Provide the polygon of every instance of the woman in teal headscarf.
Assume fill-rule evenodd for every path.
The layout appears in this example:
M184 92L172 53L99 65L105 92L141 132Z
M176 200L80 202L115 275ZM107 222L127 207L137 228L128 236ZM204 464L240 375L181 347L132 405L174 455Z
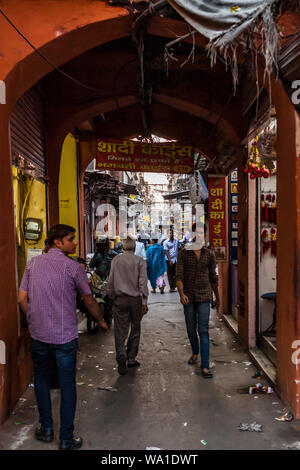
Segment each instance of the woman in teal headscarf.
M152 292L155 293L157 286L159 288L161 293L164 293L165 282L164 278L164 274L167 270L167 267L164 250L162 246L158 244L158 239L152 239L153 244L147 249L147 275L152 287Z

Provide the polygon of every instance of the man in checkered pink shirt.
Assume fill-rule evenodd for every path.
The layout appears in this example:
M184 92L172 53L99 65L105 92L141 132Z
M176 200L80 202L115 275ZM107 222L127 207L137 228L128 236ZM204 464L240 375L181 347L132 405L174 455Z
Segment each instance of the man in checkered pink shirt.
M78 335L76 305L76 298L78 291L91 313L98 321L101 328L106 332L108 328L102 316L100 308L91 293L86 274L82 266L67 256L75 253L77 244L75 237L75 228L66 225L58 224L50 229L47 240L49 249L46 254L35 257L27 264L20 288L18 302L28 321L31 338L31 345L34 368L34 377L35 391L40 417L40 427L36 429L35 436L38 440L49 442L54 440L50 393L50 355L54 352L56 359L61 395L60 426L60 450L78 449L82 444L82 439L73 437L76 402L76 360L78 345L77 339Z

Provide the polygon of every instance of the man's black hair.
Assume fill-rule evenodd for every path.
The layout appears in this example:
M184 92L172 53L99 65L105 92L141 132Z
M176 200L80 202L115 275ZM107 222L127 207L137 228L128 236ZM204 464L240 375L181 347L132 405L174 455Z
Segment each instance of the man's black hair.
M107 238L106 238L102 239L103 240L97 242L96 245L96 247L100 248L104 246L109 245L109 239Z
M71 233L75 233L76 229L73 227L68 225L62 224L57 224L49 229L47 238L44 242L50 247L52 247L55 239L61 239L70 234Z
M104 257L109 248L109 240L107 237L96 243L96 247L98 252L98 254L100 254Z

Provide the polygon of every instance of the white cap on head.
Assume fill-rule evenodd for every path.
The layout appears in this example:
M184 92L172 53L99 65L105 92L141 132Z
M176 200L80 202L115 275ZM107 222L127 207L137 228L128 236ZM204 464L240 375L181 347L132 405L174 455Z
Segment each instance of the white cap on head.
M157 232L155 232L151 234L151 239L153 240L157 240L159 239L161 234Z

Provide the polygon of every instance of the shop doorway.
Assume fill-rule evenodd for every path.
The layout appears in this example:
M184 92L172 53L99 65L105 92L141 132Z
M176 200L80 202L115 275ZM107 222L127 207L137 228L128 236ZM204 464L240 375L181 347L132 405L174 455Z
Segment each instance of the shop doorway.
M258 178L257 185L257 255L257 319L256 323L257 343L258 345L275 367L277 362L276 357L276 327L277 265L276 251L277 229L277 172L275 143L276 139L276 119L274 118L269 121L259 137L259 145L262 159L264 164L268 167L270 174L270 178Z

